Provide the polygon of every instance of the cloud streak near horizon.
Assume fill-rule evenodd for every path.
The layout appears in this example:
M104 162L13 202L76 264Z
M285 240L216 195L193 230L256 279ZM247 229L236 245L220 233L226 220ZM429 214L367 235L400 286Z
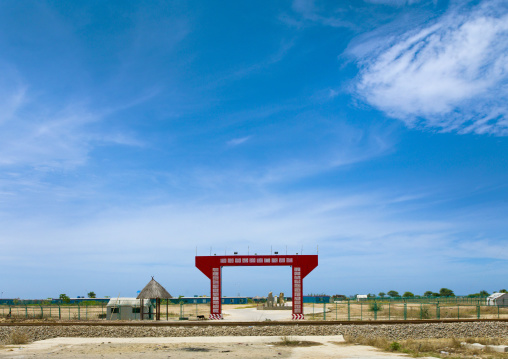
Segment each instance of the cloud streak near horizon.
M467 291L467 284L459 279L459 272L472 274L478 268L455 265L456 259L464 257L503 261L505 253L498 244L481 238L455 245L463 231L463 218L455 215L444 220L437 218L421 218L411 215L403 220L398 216L401 211L418 213L416 203L428 196L394 196L386 197L386 193L365 193L354 196L324 194L301 197L269 197L228 203L176 204L141 208L116 208L96 214L85 222L74 223L54 223L43 214L27 218L22 233L15 225L4 223L0 232L5 241L1 257L2 263L21 274L39 268L40 275L34 275L39 282L45 283L54 278L59 268L75 268L67 273L60 273L56 276L66 282L77 276L103 295L111 295L110 291L121 290L121 286L105 280L87 278L79 269L85 266L117 276L123 274L142 282L144 277L144 266L159 271L163 269L172 273L171 278L161 277L174 288L185 288L188 279L206 282L199 272L191 267L195 246L199 255L208 255L209 249L214 253L248 252L266 253L270 247L283 253L288 246L289 253L302 252L312 255L319 244L322 262L317 273L322 279L308 287L308 291L323 291L327 289L323 278L334 280L334 264L329 262L333 257L340 261L337 267L340 273L361 263L364 271L383 267L385 276L389 275L397 285L415 291L419 288L411 283L420 270L420 266L435 267L429 271L446 271L438 285L447 286L450 279L454 278L454 289ZM359 289L351 279L342 278L341 290L349 293ZM250 295L263 288L261 283L253 283L248 290ZM233 273L228 273L227 280L231 283L242 279ZM66 286L73 291L79 291L81 283ZM382 284L370 287L386 291ZM32 259L35 255L41 258L36 264ZM182 294L191 295L196 293L191 290ZM406 268L403 274L398 269L402 266ZM248 289L244 286L238 286L244 292ZM21 252L17 250L20 246L25 249Z

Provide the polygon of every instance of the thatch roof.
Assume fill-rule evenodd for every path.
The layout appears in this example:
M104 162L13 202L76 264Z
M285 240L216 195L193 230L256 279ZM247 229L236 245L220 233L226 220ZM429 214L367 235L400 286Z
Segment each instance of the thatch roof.
M165 299L169 299L173 297L152 277L151 281L146 285L137 297L137 299L154 299L158 298Z

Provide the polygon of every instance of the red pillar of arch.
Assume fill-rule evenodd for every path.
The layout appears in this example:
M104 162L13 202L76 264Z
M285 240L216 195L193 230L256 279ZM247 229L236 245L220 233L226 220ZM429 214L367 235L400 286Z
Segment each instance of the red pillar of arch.
M303 306L303 280L318 264L318 255L247 255L215 256L195 256L196 267L206 275L211 280L211 300L210 319L223 319L221 310L222 296L221 288L222 274L222 267L227 266L292 266L292 315L292 319L304 319Z

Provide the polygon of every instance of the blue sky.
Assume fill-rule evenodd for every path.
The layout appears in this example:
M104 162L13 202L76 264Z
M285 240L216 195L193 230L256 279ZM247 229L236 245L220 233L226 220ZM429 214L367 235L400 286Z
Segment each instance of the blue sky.
M304 293L344 294L438 290L444 286L462 294L507 288L508 248L508 7L505 1L429 1L375 0L334 2L311 0L242 2L172 1L0 1L0 289L3 297L37 298L84 295L93 289L99 296L132 296L154 276L173 295L208 294L209 282L194 266L194 256L234 252L266 254L271 251L314 254L319 246L320 266L304 281ZM257 295L290 290L290 268L229 268L224 271L223 295Z

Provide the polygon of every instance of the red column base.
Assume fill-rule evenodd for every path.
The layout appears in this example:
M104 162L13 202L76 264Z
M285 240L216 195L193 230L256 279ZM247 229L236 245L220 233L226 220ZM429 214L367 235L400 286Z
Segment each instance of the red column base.
M212 320L222 320L224 319L222 315L223 314L210 314L209 319Z
M292 320L303 320L304 318L304 314L292 314Z

